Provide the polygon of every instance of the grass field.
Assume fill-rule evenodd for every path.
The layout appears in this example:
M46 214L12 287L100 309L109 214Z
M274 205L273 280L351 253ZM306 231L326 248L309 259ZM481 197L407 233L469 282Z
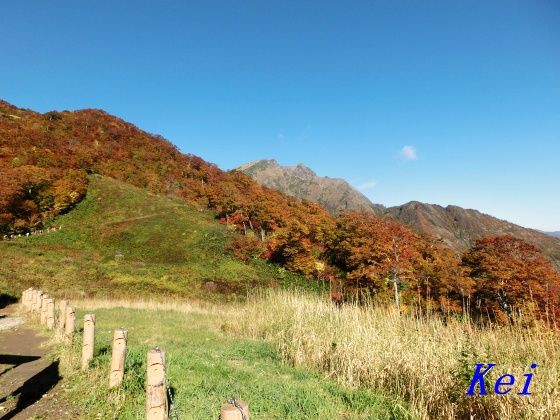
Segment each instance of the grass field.
M390 399L362 387L342 386L316 370L285 365L272 343L248 338L245 334L223 333L223 325L226 320L233 321L238 306L207 306L201 307L178 304L174 305L146 305L125 303L85 301L80 303L79 320L86 311L96 314L96 354L90 370L85 374L79 370L80 336L76 337L73 348L59 347L68 399L82 410L84 418L108 418L131 419L143 418L145 411L145 390L146 352L157 345L165 350L169 381L174 393L174 398L182 419L204 419L217 418L221 404L232 396L249 401L252 419L398 419L411 418L403 407ZM118 390L107 390L110 358L110 345L114 329L122 326L129 330L129 347L124 385ZM148 307L152 309L118 308L107 308L114 305Z
M62 230L38 236L25 237L10 241L0 241L0 293L17 296L20 291L30 286L47 289L54 293L70 297L113 296L117 293L132 296L170 296L196 298L213 301L236 300L247 295L248 291L261 287L291 287L318 288L319 284L288 272L277 266L258 260L245 263L226 252L226 246L233 234L216 221L212 212L199 210L173 198L153 195L141 189L104 177L92 176L86 198L71 212L56 219L52 226L62 226Z
M392 308L345 305L340 308L314 295L270 290L262 296L248 301L225 326L228 331L272 343L285 361L291 365L317 369L345 386L364 386L390 398L398 398L405 401L415 419L560 419L560 332L541 325L475 326L467 320L443 319L436 315L419 318L413 315L397 315ZM495 363L496 367L486 377L489 396L466 396L477 363ZM494 384L497 378L506 373L515 375L516 383L510 395L494 395ZM529 396L519 396L525 381L524 373L534 372ZM537 362L538 368L532 372L530 365Z
M390 309L347 305L338 307L314 294L275 290L240 303L188 304L181 302L155 302L86 300L77 303L80 308L78 320L87 312L95 313L97 318L96 357L88 374L80 373L80 336L76 337L73 348L58 346L69 399L82 409L86 418L103 417L103 413L115 413L115 418L141 418L144 408L145 359L148 349L159 346L166 351L168 374L182 418L202 419L215 418L222 402L232 396L249 401L254 418L277 419L512 419L560 419L560 336L557 332L537 325L476 327L466 321L443 320L437 316L420 319L413 316L398 316ZM107 390L111 336L117 327L128 328L130 344L124 386L117 390ZM487 377L488 396L469 397L465 395L477 363L496 363L496 368ZM504 373L513 373L519 380L510 396L493 395L493 382ZM538 364L530 390L531 396L519 396L523 375L532 363Z

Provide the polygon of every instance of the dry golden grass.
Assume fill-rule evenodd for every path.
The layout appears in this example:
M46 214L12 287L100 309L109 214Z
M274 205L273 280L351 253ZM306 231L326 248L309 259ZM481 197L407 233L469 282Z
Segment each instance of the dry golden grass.
M544 327L501 326L475 327L469 323L452 319L446 322L436 315L425 318L398 315L391 309L347 305L340 308L318 297L272 291L229 313L226 327L234 333L270 341L275 345L286 361L298 366L307 366L318 368L345 385L365 385L390 397L400 397L410 408L414 416L423 419L520 419L560 419L560 334ZM487 388L488 396L469 397L465 395L476 363L497 363L489 378L494 380L506 373L513 373L518 381L511 395L501 396L493 395L493 381ZM518 396L525 379L522 375L529 372L532 362L539 365L531 386L532 396Z
M262 339L273 343L285 361L295 366L319 369L329 377L346 386L365 386L408 408L416 419L555 419L560 417L560 333L539 325L529 327L517 325L479 327L468 322L452 319L445 320L438 316L418 317L411 315L398 315L390 308L347 305L339 307L318 296L281 291L268 291L244 303L223 305L171 300L118 300L102 299L72 300L74 305L85 310L122 308L210 315L223 323L223 329L238 337ZM498 364L489 376L488 396L467 397L466 394L476 363L493 363ZM506 396L493 395L493 381L505 373L513 373L518 381L511 394ZM528 373L533 362L538 364L530 390L531 396L517 396L524 384L523 374Z
M212 308L214 313L200 313L197 307L174 302L110 301L92 300L72 303L80 308L76 319L81 320L86 312L94 311L96 318L96 352L87 372L81 371L81 334L76 334L71 346L54 341L66 392L65 397L80 410L80 418L91 419L107 418L130 419L145 418L146 351L156 345L165 350L167 362L166 369L170 385L174 388L174 400L182 418L197 419L216 418L222 403L233 395L249 401L253 418L294 420L309 419L352 419L409 420L408 410L365 388L345 387L325 379L321 373L307 369L299 369L288 366L279 359L272 345L261 340L253 340L231 334L225 334L220 330L226 317L231 318L243 310L239 304ZM129 332L124 382L120 387L109 389L108 383L111 352L109 347L115 329L123 325Z
M75 307L86 310L107 309L121 308L126 309L137 309L153 311L169 310L181 313L186 313L215 314L221 311L221 306L201 301L185 300L178 300L175 298L166 300L146 299L130 299L124 298L120 299L98 298L90 298L86 299L72 299L71 302Z

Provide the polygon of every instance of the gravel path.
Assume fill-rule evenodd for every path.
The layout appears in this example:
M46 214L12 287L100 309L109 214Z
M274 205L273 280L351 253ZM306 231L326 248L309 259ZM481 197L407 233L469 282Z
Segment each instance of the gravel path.
M23 317L17 316L7 316L5 315L4 317L0 318L0 331L4 330L8 330L16 327L24 323L25 321Z

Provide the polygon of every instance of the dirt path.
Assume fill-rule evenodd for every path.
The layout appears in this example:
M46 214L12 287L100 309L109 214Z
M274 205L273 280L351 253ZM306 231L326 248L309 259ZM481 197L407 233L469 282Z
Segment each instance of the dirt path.
M25 316L17 314L15 304L0 310L0 420L37 418L50 419L78 418L74 409L61 399L63 390L59 383L61 378L59 373L58 362L48 357L49 349L46 345L47 339L37 333L36 329L27 325Z
M155 217L160 215L164 213L155 213L151 214L128 218L123 220L111 221L103 223L102 225L108 225L115 224L128 223L128 222L140 220Z

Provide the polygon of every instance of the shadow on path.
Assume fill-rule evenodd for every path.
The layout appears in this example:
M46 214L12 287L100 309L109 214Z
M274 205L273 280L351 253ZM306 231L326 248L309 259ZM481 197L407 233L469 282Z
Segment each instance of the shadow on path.
M17 302L17 298L16 298L13 296L2 293L0 293L0 309L4 308L9 305Z
M55 361L23 383L21 387L10 394L13 396L18 396L18 401L15 408L0 418L0 420L6 420L11 419L21 412L41 399L44 394L54 387L61 378L59 371L59 362ZM5 402L7 400L7 396L0 399L0 404Z
M0 365L12 365L4 370L0 372L0 376L13 369L25 363L31 362L37 360L41 358L40 356L30 356L12 355L8 355L0 354Z

